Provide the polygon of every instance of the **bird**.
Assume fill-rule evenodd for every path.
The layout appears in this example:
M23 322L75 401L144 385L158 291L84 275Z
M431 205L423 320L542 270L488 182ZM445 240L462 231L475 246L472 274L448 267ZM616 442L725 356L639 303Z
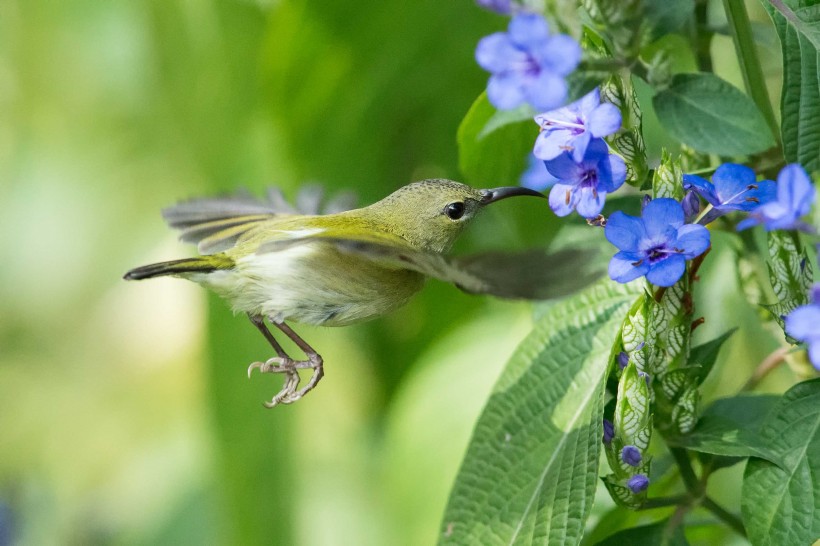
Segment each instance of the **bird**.
M170 275L192 281L214 291L228 302L236 314L245 313L271 346L277 356L250 364L247 371L250 378L253 370L285 376L281 390L263 405L269 408L296 402L316 387L324 374L324 358L290 327L289 323L339 327L370 320L398 309L420 290L428 277L446 281L469 293L489 294L504 298L543 299L559 296L591 281L596 275L578 266L585 259L582 251L567 249L551 253L539 249L516 255L499 251L467 256L451 256L448 252L468 224L490 204L515 196L545 197L541 192L518 186L479 189L448 179L427 179L405 185L371 206L319 214L317 191L301 193L304 213L286 203L279 189L271 188L265 202L244 194L187 200L162 210L168 226L181 231L181 241L197 244L199 256L146 265L129 270L123 278L134 281ZM291 358L267 326L265 319L303 352L305 359ZM311 377L301 389L299 370L311 370Z

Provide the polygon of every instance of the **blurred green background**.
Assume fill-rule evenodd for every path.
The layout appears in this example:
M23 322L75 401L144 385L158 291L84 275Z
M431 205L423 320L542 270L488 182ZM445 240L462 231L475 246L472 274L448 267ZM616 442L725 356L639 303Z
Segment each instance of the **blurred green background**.
M161 222L159 209L185 197L278 185L291 197L304 181L319 181L332 192L353 189L366 204L411 181L434 175L459 179L455 135L458 124L487 79L471 59L478 38L505 26L505 20L476 8L471 1L227 0L5 0L0 5L0 243L4 257L0 275L0 539L22 544L427 544L434 541L448 492L481 404L514 347L530 329L529 306L468 296L435 282L400 312L368 324L342 329L298 328L325 357L327 375L319 388L298 404L268 411L260 405L280 388L277 377L244 375L249 362L269 357L270 349L248 321L194 285L173 279L127 284L120 277L132 266L191 254ZM501 204L474 225L460 249L523 246L550 238L555 221L539 203L512 202ZM719 320L702 328L706 339L749 310L719 291L706 295ZM775 337L760 334L751 318L746 342L733 342L737 359L776 348ZM712 263L732 273L730 255ZM485 186L512 184L514 180L470 181ZM742 385L743 375L729 375L728 384Z

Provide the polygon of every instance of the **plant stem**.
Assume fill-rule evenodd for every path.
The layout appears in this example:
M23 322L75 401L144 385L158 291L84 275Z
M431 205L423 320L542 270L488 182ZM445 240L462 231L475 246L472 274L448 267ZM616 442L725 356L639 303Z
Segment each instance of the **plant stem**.
M769 354L755 369L751 377L743 387L741 391L751 391L772 371L778 367L784 360L786 355L790 352L791 347L781 347Z
M744 538L747 536L745 528L740 518L721 507L713 500L707 496L702 499L702 506L708 510L719 519L725 523Z
M761 112L770 128L778 146L780 145L780 132L768 93L761 65L758 57L744 0L723 0L724 8L732 35L747 93L753 100Z
M690 494L694 499L698 499L703 493L703 487L701 483L698 479L691 464L687 450L682 448L670 447L670 452L678 465L682 480Z

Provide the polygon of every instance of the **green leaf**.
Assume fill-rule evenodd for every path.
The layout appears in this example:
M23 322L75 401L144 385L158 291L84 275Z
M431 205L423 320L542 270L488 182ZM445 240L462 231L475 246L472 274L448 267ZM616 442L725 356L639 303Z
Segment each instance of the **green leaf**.
M636 294L635 287L604 281L551 307L514 354L496 385L478 422L452 491L442 524L440 544L522 545L527 544L573 544L579 541L594 498L601 445L605 380L614 342L626 311Z
M516 185L525 168L527 158L531 152L539 129L528 116L525 121L515 120L523 114L517 110L506 114L498 113L486 98L486 93L482 93L473 104L458 129L457 138L459 153L459 166L467 182L473 185L483 187L487 186Z
M695 5L694 0L666 0L662 2L644 2L644 14L648 24L649 30L647 38L648 41L654 41L665 35L678 31L689 19L692 15Z
M688 546L688 543L685 537L681 526L676 526L672 532L667 532L667 521L655 524L642 526L624 530L613 535L600 542L598 542L596 546Z
M795 0L771 1L766 2L771 14L781 17L789 26L812 44L815 49L820 49L820 10L816 2L803 2L804 6L800 6Z
M487 122L476 138L481 140L495 131L509 124L525 121L533 122L533 119L537 112L528 104L524 104L519 107L511 110L497 110Z
M670 198L680 200L683 198L682 171L680 158L673 160L670 154L664 149L662 152L662 157L661 162L654 172L653 179L653 198Z
M751 542L756 546L777 546L789 544L812 544L820 534L820 477L820 378L798 384L791 388L767 416L760 430L761 438L783 458L784 468L766 460L752 458L747 465L743 481L741 507L743 520Z
M777 464L781 464L780 456L769 447L758 433L758 429L768 413L781 397L772 395L741 395L717 400L704 411L697 425L691 433L681 436L669 437L668 442L672 445L707 454L736 457L759 457Z
M732 85L713 74L704 73L674 75L670 86L658 92L652 99L658 117L665 129L676 139L698 151L723 155L743 155L759 152L774 146L774 139L762 115L750 98Z
M778 301L772 305L762 305L771 312L775 320L784 328L784 317L796 308L808 302L808 292L812 282L813 276L811 263L807 256L805 248L801 245L798 234L794 232L776 230L768 232L768 242L769 258L767 264L771 286Z
M699 384L705 380L716 362L720 349L725 341L726 341L733 335L737 328L735 327L715 339L692 348L689 355L689 366L699 366L698 379Z

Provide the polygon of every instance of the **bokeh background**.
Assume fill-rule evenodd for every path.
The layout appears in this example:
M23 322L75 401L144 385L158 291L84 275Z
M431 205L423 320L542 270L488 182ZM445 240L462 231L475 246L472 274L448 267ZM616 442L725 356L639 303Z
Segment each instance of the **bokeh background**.
M109 0L3 0L0 4L0 454L0 545L13 544L428 544L434 542L447 495L482 402L513 349L531 327L530 306L470 296L434 281L402 311L368 324L341 329L298 329L325 357L327 375L318 389L298 404L269 411L260 405L280 388L279 378L244 375L248 363L269 357L270 349L249 322L197 287L175 279L126 284L120 276L132 266L191 254L161 222L160 208L186 197L277 185L292 197L306 181L321 182L331 193L353 189L366 204L411 181L436 176L460 179L455 138L457 125L487 81L472 59L478 38L505 26L505 20L475 7L471 1L401 0ZM748 328L732 342L725 358L738 364L719 373L710 387L714 393L739 387L760 356L777 347L777 337L761 329L731 286L717 286L704 293L704 312L717 319L701 329L704 340L743 320ZM542 204L510 200L500 204L473 226L458 250L523 247L549 240L557 224ZM775 35L760 25L761 43L770 43L766 60L776 92L777 46ZM726 254L707 265L732 283L732 257ZM665 137L648 115L649 147L657 154ZM793 377L778 370L763 387L780 391ZM722 74L741 87L737 69L728 60ZM487 187L514 184L515 180L470 181ZM731 48L729 37L717 36L713 50Z

